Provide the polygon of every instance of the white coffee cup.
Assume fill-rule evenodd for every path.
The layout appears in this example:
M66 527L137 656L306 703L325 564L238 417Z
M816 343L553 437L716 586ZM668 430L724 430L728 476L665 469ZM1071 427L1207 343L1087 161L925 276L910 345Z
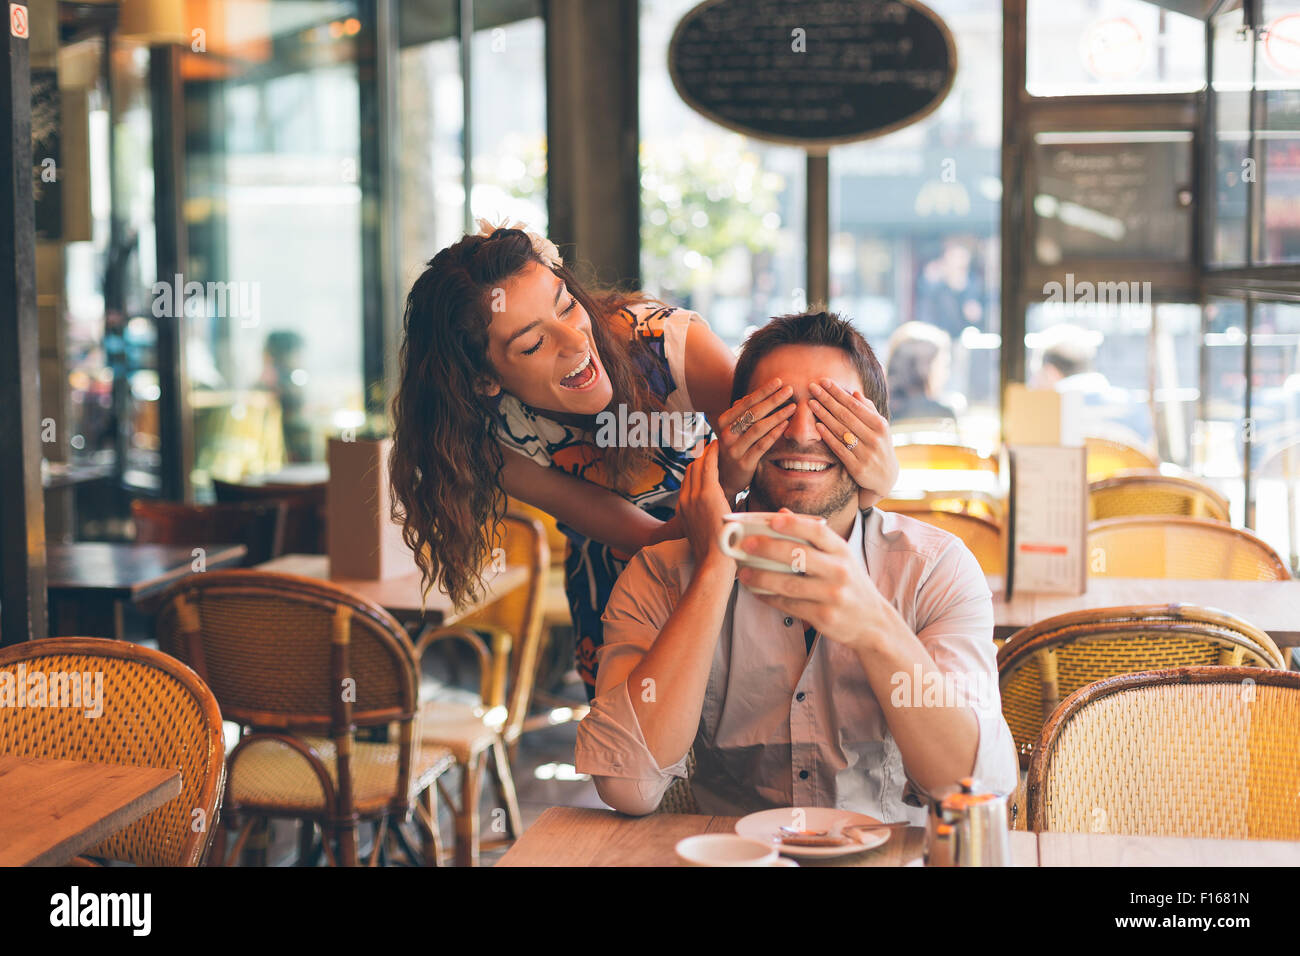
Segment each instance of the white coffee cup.
M790 562L783 562L749 554L738 547L738 542L749 535L759 535L808 544L807 539L772 530L770 522L781 513L775 512L739 512L723 516L724 525L719 535L719 546L723 553L737 561L742 566L790 574L796 573ZM770 594L775 593L764 589L749 587L754 594ZM825 518L813 519L824 524Z
M762 867L776 865L778 860L778 847L734 834L703 834L683 839L676 844L675 849L678 856L690 864L697 866L728 867Z

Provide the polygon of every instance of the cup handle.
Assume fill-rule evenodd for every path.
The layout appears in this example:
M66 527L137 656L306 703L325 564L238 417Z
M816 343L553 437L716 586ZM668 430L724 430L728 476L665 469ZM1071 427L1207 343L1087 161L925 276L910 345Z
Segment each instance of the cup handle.
M728 522L720 532L718 541L720 549L724 554L736 560L744 560L749 558L748 554L735 546L738 539L743 536L744 530L743 526L734 522Z

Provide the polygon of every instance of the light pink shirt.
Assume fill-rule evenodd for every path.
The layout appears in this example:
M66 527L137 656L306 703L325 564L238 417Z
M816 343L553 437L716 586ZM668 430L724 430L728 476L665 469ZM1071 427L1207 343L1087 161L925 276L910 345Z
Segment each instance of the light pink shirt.
M800 622L763 603L737 582L719 635L694 746L697 767L691 783L701 813L736 815L777 807L828 806L864 813L886 822L926 822L921 789L909 780L879 702L854 651L819 635L808 654ZM974 776L983 789L1007 795L1016 787L1019 766L1011 734L1002 716L998 691L991 592L976 559L956 536L914 519L874 509L859 513L848 540L852 554L861 554L873 583L910 626L951 684L923 686L912 674L893 675L890 705L935 705L947 690L947 702L971 707L978 720L979 740ZM673 778L686 776L685 759L661 768L648 750L625 683L614 685L603 676L627 670L608 666L615 660L637 663L653 643L689 583L694 567L689 542L681 538L642 549L619 578L604 613L604 644L599 652L597 695L577 734L575 769L592 775L603 801L629 815L653 812Z

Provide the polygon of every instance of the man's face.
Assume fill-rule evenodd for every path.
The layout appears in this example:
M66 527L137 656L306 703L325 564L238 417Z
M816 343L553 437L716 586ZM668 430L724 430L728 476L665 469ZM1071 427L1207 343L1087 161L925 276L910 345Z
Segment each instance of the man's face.
M832 450L828 448L817 428L819 420L810 403L813 397L808 385L828 378L849 392L864 392L863 384L849 356L839 349L827 346L787 345L776 348L757 363L750 379L751 388L777 377L794 390L790 402L797 405L784 434L760 460L751 484L751 497L762 510L777 510L784 507L798 513L829 518L857 505L858 486Z

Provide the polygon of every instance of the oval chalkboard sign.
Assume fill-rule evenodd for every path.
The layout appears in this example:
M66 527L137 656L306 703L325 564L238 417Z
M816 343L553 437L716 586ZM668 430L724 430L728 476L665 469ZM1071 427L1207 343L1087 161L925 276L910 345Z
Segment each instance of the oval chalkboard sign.
M923 4L909 0L707 0L682 17L669 46L669 69L678 94L694 109L725 127L765 140L821 148L879 136L914 122L936 109L950 91L958 65L955 44L944 22Z

